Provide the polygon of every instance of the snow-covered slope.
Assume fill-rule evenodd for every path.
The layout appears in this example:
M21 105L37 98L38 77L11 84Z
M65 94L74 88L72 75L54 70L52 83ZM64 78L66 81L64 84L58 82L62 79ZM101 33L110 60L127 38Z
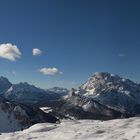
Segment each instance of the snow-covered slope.
M0 135L0 139L7 140L28 140L26 139L35 140L139 140L140 138L140 118L132 118L128 119L122 119L106 121L85 120L73 121L64 121L60 124L50 124L46 123L38 124L31 126L30 128L23 131L12 133L3 133Z
M28 127L32 125L41 122L39 123L48 122L56 122L57 120L56 118L50 115L45 113L39 109L38 108L34 108L30 107L20 104L12 102L10 102L5 99L0 97L0 132L9 132L23 129Z

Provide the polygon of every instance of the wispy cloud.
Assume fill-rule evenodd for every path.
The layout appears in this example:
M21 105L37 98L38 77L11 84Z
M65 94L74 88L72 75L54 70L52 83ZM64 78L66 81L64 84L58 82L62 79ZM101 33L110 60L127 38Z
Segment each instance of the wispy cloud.
M19 49L18 49L16 45L12 45L11 43L6 43L8 44L0 44L0 57L6 59L10 60L11 61L17 61L15 60L21 57L21 53Z
M72 81L71 84L74 85L76 84L75 81Z
M123 53L119 53L118 56L120 57L124 57L127 56Z
M44 67L44 68L39 69L39 73L40 72L45 75L52 75L61 74L63 73L59 71L58 68L52 67L54 68L48 68Z
M11 74L16 75L16 72L14 71L11 72L13 73Z
M32 51L33 56L38 56L42 54L42 51L40 49L36 48L35 47Z

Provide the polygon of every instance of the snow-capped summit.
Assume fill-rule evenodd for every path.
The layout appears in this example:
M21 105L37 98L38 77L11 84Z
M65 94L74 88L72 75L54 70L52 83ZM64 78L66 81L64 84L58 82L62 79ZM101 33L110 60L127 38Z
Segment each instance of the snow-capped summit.
M105 72L98 73L96 72L92 77L87 80L89 81L86 81L81 87L80 85L80 89L87 91L89 91L91 94L92 90L93 92L93 94L97 92L95 91L93 91L98 89L99 89L103 87L105 88L105 85L109 87L111 87L112 84L114 86L115 83L122 82L122 78L117 75L112 74Z
M135 92L140 90L140 86L136 83L128 79L121 78L120 76L112 74L106 72L102 72L100 73L95 73L95 75L94 75L85 83L81 86L80 87L79 89L85 91L84 94L88 96L95 96L99 94L99 93L103 93L104 92L113 90L117 92L123 92L127 94L127 95L132 92Z
M29 84L26 82L21 82L17 84L13 84L10 88L11 89L12 87L12 90L10 90L11 92L13 89L14 92L15 93L20 91L21 92L30 92L28 91L37 92L44 92L44 90L36 87L33 85ZM8 89L7 93L9 91L9 90Z
M117 75L111 74L106 72L102 72L100 73L96 73L85 83L81 86L80 86L78 94L82 95L86 97L91 98L106 106L116 110L118 110L122 112L127 112L131 114L135 114L140 113L140 86L136 83L128 79L125 79Z
M100 73L96 73L90 78L82 85L81 85L77 91L73 90L69 92L69 96L66 96L64 99L63 97L64 103L59 110L64 113L77 118L83 119L84 118L92 119L110 119L124 117L130 117L140 115L140 85L128 79L125 79L117 75L108 73L106 72L102 72Z

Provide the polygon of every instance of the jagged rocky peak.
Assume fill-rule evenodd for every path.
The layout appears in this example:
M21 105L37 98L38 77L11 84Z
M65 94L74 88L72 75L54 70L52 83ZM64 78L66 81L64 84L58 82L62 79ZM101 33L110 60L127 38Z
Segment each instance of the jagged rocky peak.
M35 86L30 84L26 82L20 82L20 83L13 85L15 86L22 87L20 88L24 87L29 88L27 87L37 88Z
M115 74L113 74L106 72L97 72L91 77L98 79L110 80L117 79L115 80L122 79L121 77Z
M44 92L44 90L36 87L33 85L29 84L26 82L21 82L17 84L13 84L12 89L13 87L14 92L21 91L26 91L39 92Z
M93 86L94 88L95 82L97 85L97 83L102 85L107 82L114 82L122 79L117 75L111 74L107 72L96 72L93 76L86 81L86 83L81 86L82 89L86 89L88 85L89 86Z
M80 90L82 90L92 93L90 94L97 93L98 93L104 90L104 91L107 90L117 90L121 89L119 90L127 89L132 90L133 88L135 89L139 88L138 84L128 79L125 79L117 75L108 73L108 72L97 72L89 79L81 86L80 85Z
M1 94L11 87L12 85L10 81L6 78L2 76L0 78L0 94Z
M6 77L2 76L0 76L0 81L8 81L9 83L9 81Z

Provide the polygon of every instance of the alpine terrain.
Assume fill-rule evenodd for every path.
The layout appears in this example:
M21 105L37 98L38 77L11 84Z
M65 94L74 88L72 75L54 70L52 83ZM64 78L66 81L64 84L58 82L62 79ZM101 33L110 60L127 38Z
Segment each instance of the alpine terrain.
M78 90L74 89L72 89L69 93L69 95L67 95L60 100L60 104L57 105L60 107L56 107L56 111L58 111L62 114L66 114L65 115L74 117L78 119L97 119L106 120L110 119L121 118L139 116L140 114L140 85L128 79L121 78L120 76L112 74L106 72L102 72L100 73L96 73L83 84L80 86Z

